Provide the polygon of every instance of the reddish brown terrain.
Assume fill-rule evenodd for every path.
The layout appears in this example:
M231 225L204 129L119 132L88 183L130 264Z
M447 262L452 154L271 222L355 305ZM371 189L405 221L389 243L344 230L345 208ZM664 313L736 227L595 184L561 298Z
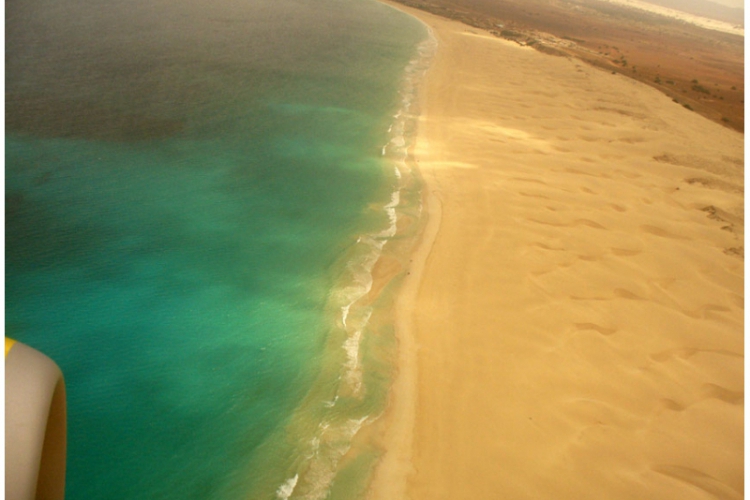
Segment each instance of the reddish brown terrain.
M574 1L558 0L396 0L403 4L456 20L549 53L579 58L589 63L641 81L661 90L677 103L706 117L738 131L744 131L744 37L710 30L665 17L597 0Z

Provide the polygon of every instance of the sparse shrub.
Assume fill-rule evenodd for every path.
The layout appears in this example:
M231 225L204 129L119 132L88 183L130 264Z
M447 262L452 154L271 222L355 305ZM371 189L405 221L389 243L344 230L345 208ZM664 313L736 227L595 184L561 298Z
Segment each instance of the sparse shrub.
M693 110L693 109L689 104L685 103L684 105L683 103L683 107L689 110Z
M672 85L676 84L675 83L674 81L670 80L666 80L666 83Z
M655 83L660 84L661 82L661 80L659 76L656 76L654 80Z
M692 90L694 90L694 91L706 94L710 94L710 91L701 85L696 84L692 86Z
M722 117L721 120L722 122L729 123L730 119L726 117Z

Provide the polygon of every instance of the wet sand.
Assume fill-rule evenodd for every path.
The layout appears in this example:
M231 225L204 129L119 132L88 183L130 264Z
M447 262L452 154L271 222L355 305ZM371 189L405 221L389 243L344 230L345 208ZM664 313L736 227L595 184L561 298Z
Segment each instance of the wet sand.
M439 42L438 52L422 87L420 127L414 153L423 178L427 225L395 308L400 346L399 372L386 418L385 457L375 474L369 497L377 499L668 499L743 498L743 349L744 303L743 136L695 114L650 87L567 58L546 55L431 14L397 6L428 23Z

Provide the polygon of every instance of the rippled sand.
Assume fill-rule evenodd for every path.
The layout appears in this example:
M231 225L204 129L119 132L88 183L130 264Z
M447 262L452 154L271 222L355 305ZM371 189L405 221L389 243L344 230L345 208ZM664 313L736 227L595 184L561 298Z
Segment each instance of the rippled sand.
M743 306L744 234L743 136L694 114L652 88L569 59L550 56L484 34L462 24L404 8L430 25L440 45L423 87L420 129L415 155L426 184L425 201L430 219L397 306L401 347L400 368L387 418L386 456L376 474L370 497L382 499L694 499L743 497Z

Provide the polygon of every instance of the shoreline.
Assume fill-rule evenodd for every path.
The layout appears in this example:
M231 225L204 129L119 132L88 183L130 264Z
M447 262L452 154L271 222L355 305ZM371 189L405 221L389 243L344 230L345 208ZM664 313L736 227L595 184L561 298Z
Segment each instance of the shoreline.
M421 182L411 160L410 151L415 137L415 117L419 114L415 100L416 86L432 53L428 38L417 45L403 71L385 144L379 147L380 153L377 160L385 175L377 197L365 207L371 226L356 234L332 267L332 286L326 301L325 314L332 322L322 355L321 369L307 394L294 411L290 421L262 446L269 450L276 449L282 443L298 448L298 456L286 468L283 481L263 487L267 492L275 491L276 498L349 498L362 496L380 452L378 446L382 419L395 369L394 300L404 278L408 276L406 269L411 251L420 236L423 223L421 216Z
M408 477L413 472L412 465L413 430L416 414L418 371L416 355L418 347L412 333L413 323L413 313L425 266L440 228L442 210L439 198L425 178L428 173L419 168L419 151L427 148L419 121L426 111L424 85L440 52L439 43L431 26L402 5L388 0L378 0L383 4L420 21L428 32L428 38L434 41L435 47L428 67L423 74L417 86L416 100L419 110L416 135L408 153L412 157L411 166L421 181L422 215L422 228L411 251L406 274L398 288L392 308L397 347L396 373L389 391L388 404L379 426L378 440L384 452L372 475L366 498L380 500L407 499Z
M426 224L394 304L399 366L382 424L384 457L375 469L368 496L372 499L485 498L502 492L506 498L699 498L707 492L737 499L742 490L742 399L743 213L743 136L688 112L651 87L569 60L541 54L422 11L386 1L382 2L426 23L438 39L438 51L419 89L421 113L414 154L422 179Z

